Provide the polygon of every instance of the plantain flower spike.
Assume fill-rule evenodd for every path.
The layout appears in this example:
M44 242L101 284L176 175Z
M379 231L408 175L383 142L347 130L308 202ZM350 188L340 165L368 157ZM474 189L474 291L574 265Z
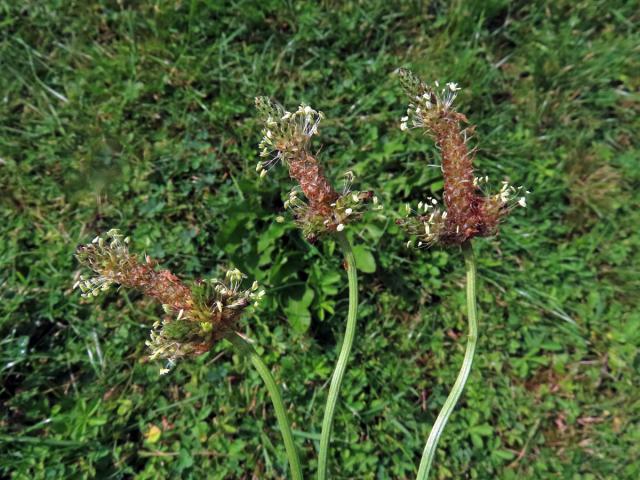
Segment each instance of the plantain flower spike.
M475 177L473 166L476 149L469 149L468 144L474 130L474 126L462 127L469 122L465 115L456 111L453 104L460 89L456 83L450 82L441 87L437 80L433 86L426 84L408 70L399 69L397 73L403 88L411 100L406 115L401 118L400 129L405 131L411 128L420 128L433 138L441 153L444 182L444 208L440 207L438 201L430 197L418 204L417 212L407 205L407 218L398 222L413 236L417 237L419 246L429 246L435 243L452 244L462 244L476 236L490 236L496 234L501 220L515 206L526 207L526 191L521 187L514 188L504 181L498 194L484 195L481 188L488 182L488 177Z
M311 138L318 133L319 125L325 115L302 103L295 112L289 112L279 104L266 97L257 97L255 101L258 113L264 125L263 138L259 145L261 161L256 166L261 177L265 176L272 166L281 161L288 167L290 177L299 185L290 192L284 206L292 210L297 223L303 231L306 238L313 241L323 234L342 231L347 224L360 218L364 212L369 201L374 201L374 209L381 208L372 192L350 191L353 174L347 171L345 185L342 193L338 193L328 179L316 157L310 150Z
M104 237L98 236L91 243L77 248L76 255L79 263L93 271L95 275L89 278L82 276L74 286L82 291L82 297L94 297L116 285L137 290L161 303L166 314L164 319L154 324L149 339L146 343L150 350L150 359L164 358L173 366L178 358L195 356L207 352L216 341L233 332L244 310L252 304L256 306L265 293L255 281L250 289L242 289L241 284L245 276L236 269L227 271L223 280L199 280L188 286L168 270L157 269L157 263L148 256L142 261L128 250L129 239L113 228ZM169 369L162 369L160 373L166 373Z

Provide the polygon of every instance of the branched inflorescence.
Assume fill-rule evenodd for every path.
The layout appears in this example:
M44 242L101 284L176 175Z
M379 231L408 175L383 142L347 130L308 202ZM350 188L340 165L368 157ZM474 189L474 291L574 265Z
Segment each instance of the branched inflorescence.
M439 207L436 200L430 198L419 204L417 213L407 206L407 218L400 221L409 233L417 237L419 246L440 242L446 244L461 244L477 236L489 236L496 233L501 219L516 205L525 206L526 202L522 187L514 188L504 181L499 193L492 195L482 194L482 185L488 182L488 177L475 177L473 167L475 149L468 149L468 143L474 131L473 125L465 128L460 124L468 123L466 116L454 110L453 103L460 88L454 83L448 83L443 87L436 81L434 87L427 85L408 70L399 69L398 73L402 87L411 99L406 116L402 117L400 127L403 131L412 128L422 128L433 137L442 157L442 170L444 178L444 201L446 210Z
M241 314L249 305L254 304L264 295L264 290L258 291L258 285L255 281L250 289L240 289L243 274L235 269L227 272L224 280L200 280L188 286L168 270L156 270L157 263L147 256L143 263L128 248L129 239L124 237L117 229L108 230L105 238L98 236L89 244L77 248L76 256L81 264L91 269L96 275L90 278L81 277L74 287L80 288L84 297L96 296L114 285L135 289L160 302L168 315L163 321L155 323L147 344L151 350L150 359L165 358L172 363L178 358L201 354L209 350L215 341L230 333L235 326Z
M353 175L348 172L346 186L342 193L337 192L327 178L315 155L310 152L310 143L312 136L316 134L323 114L306 105L302 105L294 112L287 111L280 105L265 97L257 97L256 106L264 125L263 138L259 145L261 158L266 158L258 163L257 170L263 178L268 170L280 160L288 166L290 177L297 182L299 188L291 191L285 207L291 208L299 225L308 239L313 240L325 233L342 231L345 225L361 216L370 200L376 205L378 203L372 192L349 191ZM306 201L298 196L301 191Z

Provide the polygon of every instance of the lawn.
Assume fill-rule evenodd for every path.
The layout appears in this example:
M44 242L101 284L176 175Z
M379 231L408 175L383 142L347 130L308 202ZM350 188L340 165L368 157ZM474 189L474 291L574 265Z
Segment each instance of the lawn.
M131 235L133 249L145 252L185 278L213 277L233 265L264 285L267 294L261 307L245 318L240 329L255 342L281 386L308 479L314 476L323 410L347 311L347 284L340 254L331 238L308 244L282 209L292 182L280 166L261 181L255 171L261 130L253 104L255 95L270 95L294 109L304 101L327 115L314 146L337 186L346 171L355 173L354 188L375 191L385 209L348 228L361 267L358 331L335 420L331 466L334 479L413 479L428 432L455 378L463 356L466 321L463 257L457 249L406 249L406 235L394 224L406 203L442 193L438 151L428 137L398 129L407 104L393 71L406 66L427 80L456 81L462 88L456 105L476 125L477 169L499 187L502 178L531 190L527 208L513 211L496 238L478 240L480 329L477 357L465 391L444 433L434 462L433 479L640 479L640 265L640 51L638 4L630 1L487 2L194 1L0 1L0 476L18 479L111 478L287 479L286 457L269 398L253 368L224 343L196 359L180 362L169 375L158 376L162 363L145 358L150 325L163 316L159 305L125 290L86 302L72 287L80 273L74 249L112 227Z

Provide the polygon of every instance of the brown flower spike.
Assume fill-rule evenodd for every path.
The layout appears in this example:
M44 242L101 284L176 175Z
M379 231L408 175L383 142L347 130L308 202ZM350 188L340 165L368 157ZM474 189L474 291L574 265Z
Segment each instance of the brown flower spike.
M468 149L468 142L474 130L473 126L463 128L462 124L468 123L466 116L454 110L453 103L460 88L454 83L448 83L441 90L437 81L434 88L424 83L411 72L400 68L398 73L402 87L411 99L406 115L401 120L401 129L422 128L433 137L441 152L444 183L444 199L446 211L439 209L436 201L430 198L419 204L417 214L399 222L412 234L419 238L419 246L441 242L445 244L461 244L477 236L489 236L496 233L500 220L517 204L524 207L526 203L521 187L515 188L504 182L498 195L480 195L480 186L489 179L474 177L473 162L476 149Z
M337 192L327 178L316 156L310 152L310 143L312 136L316 134L323 114L306 105L302 105L294 112L287 111L280 105L265 97L256 97L256 107L265 126L263 130L263 138L259 146L261 157L269 159L258 163L257 170L263 178L269 169L280 160L287 165L290 177L297 182L299 189L306 198L306 202L298 197L298 191L293 190L284 206L292 208L298 224L307 238L312 241L322 234L342 231L346 223L360 217L367 202L372 199L375 205L377 201L372 192L349 192L352 174L348 174L347 188L341 193Z
M82 290L82 297L94 297L114 284L134 289L162 303L165 312L170 315L161 322L156 322L147 343L151 350L150 358L167 358L171 365L178 358L202 354L209 350L215 341L231 333L243 311L252 303L256 303L264 294L255 282L250 290L240 290L240 284L244 276L237 269L226 272L225 281L211 280L200 280L189 286L168 270L156 270L157 263L146 255L144 263L128 250L129 239L124 237L117 229L108 230L105 238L98 236L90 244L81 246L77 249L76 256L80 263L98 274L88 279L83 277L74 285Z

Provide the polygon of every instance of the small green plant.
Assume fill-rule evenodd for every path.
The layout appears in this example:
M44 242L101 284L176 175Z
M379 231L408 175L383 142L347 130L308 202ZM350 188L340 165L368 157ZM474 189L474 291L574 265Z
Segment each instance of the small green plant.
M291 191L284 205L293 211L294 218L308 240L313 242L322 235L333 235L343 251L348 278L349 292L349 305L344 337L329 389L322 427L318 460L318 480L325 480L328 475L328 455L335 413L340 391L356 332L358 303L358 283L355 259L351 244L344 231L345 225L360 218L370 200L379 209L378 201L372 192L350 191L353 175L349 172L343 193L338 193L326 176L315 155L310 152L310 140L317 132L323 114L302 103L295 112L290 112L277 103L266 97L257 97L256 107L264 124L263 138L260 144L260 157L267 159L258 163L257 170L263 178L271 166L281 161L288 167L290 176L299 186ZM307 200L299 198L299 190Z
M427 480L439 439L454 408L462 393L472 366L478 335L478 323L476 301L476 260L471 240L476 237L494 235L497 231L499 222L515 205L526 206L526 201L522 187L515 188L504 182L498 194L488 195L479 193L482 185L488 181L487 177L482 178L474 176L473 163L476 151L467 147L474 127L463 127L462 123L468 123L467 117L453 108L453 103L460 89L456 83L447 83L441 88L437 80L434 86L427 85L407 69L399 69L398 73L402 87L411 100L406 114L401 120L400 129L420 128L433 137L441 153L444 182L444 209L439 207L437 200L429 197L423 202L419 202L417 212L407 206L407 217L399 222L411 236L416 237L418 247L425 247L437 244L461 247L465 261L467 281L467 304L469 331L464 359L456 381L433 426L424 449L417 476L417 480Z
M252 305L256 306L265 293L255 281L249 289L240 289L244 275L237 269L227 271L224 280L211 279L199 280L189 286L168 270L158 270L156 262L148 256L142 261L128 250L129 238L112 228L104 237L98 236L92 242L77 249L76 256L79 262L96 274L88 278L83 277L74 285L81 290L83 297L94 297L116 285L137 290L161 303L167 317L161 322L154 324L147 344L151 359L167 359L167 366L160 370L160 374L167 374L179 358L196 356L208 352L216 341L226 339L242 354L249 359L265 383L272 401L287 453L293 478L297 480L302 478L300 463L284 405L277 385L269 370L248 339L235 330L244 310Z

